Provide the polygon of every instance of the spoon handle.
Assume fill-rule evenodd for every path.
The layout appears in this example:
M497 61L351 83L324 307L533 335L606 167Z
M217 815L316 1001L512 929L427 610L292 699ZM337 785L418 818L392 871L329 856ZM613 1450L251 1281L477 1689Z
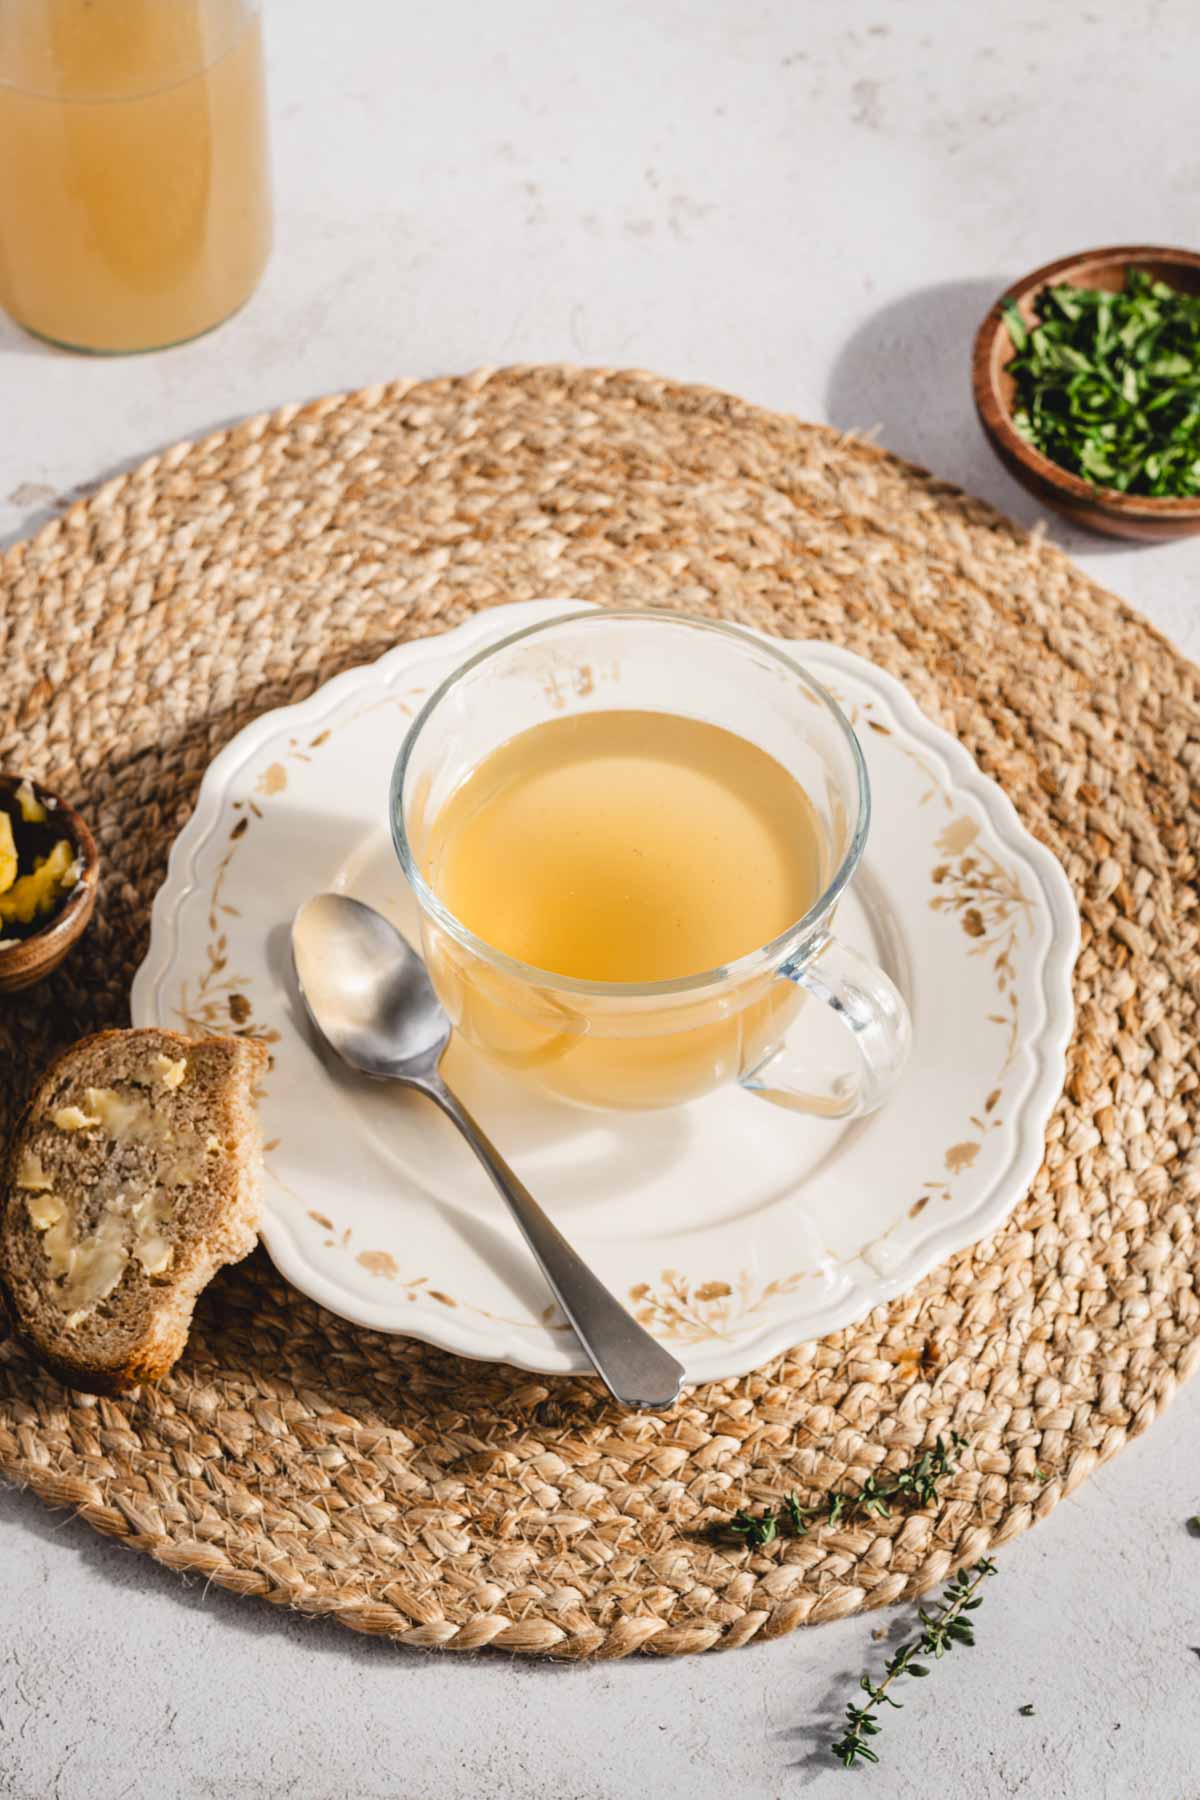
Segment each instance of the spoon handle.
M660 1409L670 1406L678 1396L684 1373L682 1366L634 1319L588 1267L539 1206L462 1103L438 1076L421 1081L420 1087L459 1129L508 1205L543 1274L601 1379L619 1404L635 1409Z

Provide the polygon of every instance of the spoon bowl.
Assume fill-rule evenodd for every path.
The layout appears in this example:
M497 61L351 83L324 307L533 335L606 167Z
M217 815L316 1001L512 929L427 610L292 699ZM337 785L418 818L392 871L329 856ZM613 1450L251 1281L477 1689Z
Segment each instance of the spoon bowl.
M423 961L394 926L376 910L347 896L322 893L301 905L292 926L293 958L304 1004L317 1029L344 1060L360 1072L376 1078L419 1079L435 1072L451 1035L451 1024L434 990Z

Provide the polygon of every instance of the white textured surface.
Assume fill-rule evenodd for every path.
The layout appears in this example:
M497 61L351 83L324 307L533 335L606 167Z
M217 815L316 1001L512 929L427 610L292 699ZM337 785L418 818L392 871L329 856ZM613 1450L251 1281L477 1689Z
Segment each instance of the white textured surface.
M91 363L39 348L0 322L0 536L29 529L57 496L181 436L303 394L492 362L555 359L649 366L847 427L879 424L882 440L1031 521L1032 507L992 460L971 416L966 364L971 329L1001 283L1048 257L1101 241L1188 242L1200 189L1195 133L1195 12L1189 0L963 6L960 0L591 0L422 5L275 0L269 36L279 212L278 249L262 291L242 316L210 339L154 359ZM879 1614L720 1657L573 1668L419 1657L180 1581L18 1494L0 1493L0 1795L5 1800L227 1800L417 1800L481 1794L534 1800L846 1794L1028 1796L1033 1800L1197 1800L1200 1549L1182 1522L1200 1506L1200 1383L1152 1431L1002 1555L971 1653L960 1653L888 1719L881 1770L854 1779L827 1764L823 1744L883 1621ZM1133 601L1194 655L1200 544L1131 551L1080 538L1068 544L1094 575Z

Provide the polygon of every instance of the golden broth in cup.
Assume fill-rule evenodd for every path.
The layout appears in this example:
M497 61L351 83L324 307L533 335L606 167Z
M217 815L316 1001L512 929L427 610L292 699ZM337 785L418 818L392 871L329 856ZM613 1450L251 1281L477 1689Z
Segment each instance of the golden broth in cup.
M569 1098L598 1106L672 1105L754 1066L797 1010L798 991L768 974L731 997L720 989L644 1016L636 1000L613 996L606 1034L597 1034L552 977L600 983L654 983L700 975L760 949L795 925L822 890L822 835L813 809L801 785L767 752L723 727L673 714L633 710L581 713L540 723L492 751L447 799L425 836L421 861L426 881L456 919L488 945L552 978L541 990L485 962L432 926L426 930L432 972L458 1029L477 1046Z

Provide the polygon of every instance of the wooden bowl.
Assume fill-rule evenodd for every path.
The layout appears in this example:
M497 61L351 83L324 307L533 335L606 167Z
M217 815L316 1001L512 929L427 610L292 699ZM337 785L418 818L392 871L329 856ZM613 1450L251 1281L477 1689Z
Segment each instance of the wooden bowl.
M1012 300L1026 321L1033 325L1035 299L1044 286L1063 283L1117 291L1123 286L1126 270L1132 266L1187 293L1200 293L1200 254L1181 249L1137 245L1102 248L1063 258L1035 270L1011 286L992 307L978 331L973 352L972 377L976 409L988 439L1012 475L1038 499L1079 526L1108 536L1155 541L1174 539L1200 532L1200 498L1158 499L1128 494L1094 485L1058 466L1020 437L1011 420L1016 384L1007 367L1014 351L1001 308Z
M82 864L81 876L71 894L41 929L0 950L0 994L17 992L36 983L56 969L85 930L96 905L99 886L99 855L92 833L76 809L29 777L0 772L0 796L10 800L23 780L29 779L35 798L45 806L55 829L69 840Z

